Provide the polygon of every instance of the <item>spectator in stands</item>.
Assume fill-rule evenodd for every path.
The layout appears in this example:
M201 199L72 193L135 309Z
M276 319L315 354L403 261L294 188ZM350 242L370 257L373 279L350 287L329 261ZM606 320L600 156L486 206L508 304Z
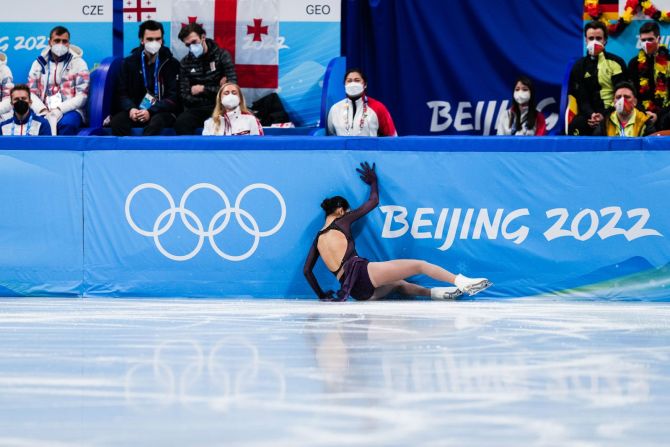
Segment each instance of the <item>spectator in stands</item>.
M216 97L216 104L212 117L207 120L204 125L203 135L215 136L230 135L264 135L263 130L261 125L257 118L247 109L242 91L238 85L233 83L225 83L220 89Z
M650 118L650 123L659 129L670 129L669 115L670 107L670 95L668 94L667 83L668 66L670 55L667 47L660 44L660 29L658 24L654 21L643 24L639 30L640 42L642 47L638 54L629 61L628 70L631 80L638 93L640 110L644 111Z
M78 47L70 44L70 33L68 29L62 26L56 26L50 31L49 45L32 64L29 75L28 83L33 94L33 109L38 113L45 116L51 125L53 134L64 135L76 135L86 118L86 106L88 97L89 81L89 72L87 64L82 57L84 52Z
M6 54L0 52L0 118L6 114L11 113L12 109L10 98L10 92L14 85L13 82L13 76L11 70L7 64L7 58Z
M655 131L654 125L649 114L641 111L636 108L638 102L633 84L627 81L616 84L614 98L614 109L606 115L606 119L601 122L596 131L596 135L634 137L649 135Z
M356 67L346 72L344 79L346 98L332 106L328 115L328 134L340 136L397 136L397 134L391 115L382 103L366 95L367 81L363 72Z
M591 21L585 25L584 31L588 54L576 62L573 67L570 75L569 88L570 94L575 97L578 113L570 124L568 132L571 135L593 135L605 116L605 110L613 101L615 85L627 79L627 71L625 63L620 57L605 51L608 36L606 24L599 21Z
M112 117L111 123L112 133L118 136L126 136L131 134L132 127L143 127L143 135L159 135L164 128L173 126L179 106L178 83L179 63L172 55L171 51L163 45L164 31L162 24L152 20L147 20L140 25L139 30L140 46L132 50L131 54L124 59L117 84L117 96L121 110Z
M500 114L497 125L497 135L503 135L530 136L542 136L546 135L546 124L544 115L536 109L536 93L531 79L525 76L521 76L516 79L513 95L512 107L508 110L506 114Z
M17 84L10 91L10 99L13 110L13 115L8 119L0 123L0 134L12 136L33 136L38 135L49 136L52 134L49 122L43 117L36 114L31 108L32 103L31 96L31 90L29 86L25 84Z
M189 48L189 52L181 61L181 66L179 83L181 97L185 110L178 117L175 124L175 130L178 135L193 135L196 129L202 127L205 120L211 117L216 104L216 98L222 84L228 82L237 84L237 78L233 61L228 51L218 47L213 40L206 38L205 30L198 23L190 23L182 28L179 33L179 39Z

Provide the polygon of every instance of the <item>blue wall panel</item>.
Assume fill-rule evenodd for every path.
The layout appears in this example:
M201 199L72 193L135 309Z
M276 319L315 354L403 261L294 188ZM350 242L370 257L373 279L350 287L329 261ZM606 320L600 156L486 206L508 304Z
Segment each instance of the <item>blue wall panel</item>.
M0 152L0 295L13 296L75 296L81 293L83 258L82 203L82 152L62 150L13 151L3 149L11 146L19 137L3 137Z
M670 155L662 139L490 138L421 138L373 139L301 138L216 139L200 138L68 138L0 139L3 211L0 221L1 294L83 294L89 296L314 297L301 273L306 253L324 218L318 205L325 196L346 195L354 207L365 200L369 191L353 170L362 159L378 163L381 193L380 205L356 226L359 254L374 260L418 257L466 274L487 276L496 283L487 296L507 297L554 293L567 290L574 296L667 300L670 212L661 200L670 182ZM337 284L320 262L316 274L327 289ZM428 278L414 278L422 284L434 285ZM54 148L50 151L31 150L38 146Z

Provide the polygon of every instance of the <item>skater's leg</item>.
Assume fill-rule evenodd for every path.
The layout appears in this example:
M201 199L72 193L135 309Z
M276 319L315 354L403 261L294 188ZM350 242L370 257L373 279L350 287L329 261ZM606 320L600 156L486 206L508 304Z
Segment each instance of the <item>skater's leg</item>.
M368 271L372 284L376 287L402 280L415 275L422 274L426 275L433 279L454 284L455 279L455 275L439 266L421 260L407 259L400 259L383 262L370 262L368 265Z

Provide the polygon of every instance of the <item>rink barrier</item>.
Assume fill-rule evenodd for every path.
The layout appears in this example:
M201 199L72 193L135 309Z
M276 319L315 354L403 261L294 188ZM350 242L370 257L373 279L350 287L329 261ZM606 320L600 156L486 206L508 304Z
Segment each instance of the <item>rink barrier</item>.
M354 207L366 200L368 190L353 170L361 160L375 161L379 167L380 205L355 227L359 254L374 260L420 258L469 275L488 276L496 285L484 296L505 297L540 295L589 298L667 300L670 218L665 199L670 181L670 155L666 139L461 137L343 138L294 137L232 138L0 137L0 296L94 296L314 298L302 274L303 261L323 218L319 205L325 196L344 195ZM314 269L324 288L337 288L337 284L320 261ZM412 278L427 286L436 284L427 277Z

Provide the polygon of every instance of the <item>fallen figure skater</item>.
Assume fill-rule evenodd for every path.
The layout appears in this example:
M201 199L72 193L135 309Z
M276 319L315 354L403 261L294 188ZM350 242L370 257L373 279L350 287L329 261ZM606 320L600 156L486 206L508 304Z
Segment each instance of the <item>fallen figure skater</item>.
M455 275L441 267L421 260L409 259L400 259L381 262L371 262L357 255L350 225L376 207L379 203L378 182L374 163L372 167L366 162L356 169L363 181L371 187L369 198L363 205L352 211L346 199L340 196L325 199L321 205L326 214L324 226L317 234L308 254L303 271L308 282L319 298L324 301L346 301L350 295L357 300L379 300L394 292L409 296L429 296L435 300L455 299L466 293L471 296L489 288L493 284L485 278L469 278L461 274ZM331 290L324 292L313 274L313 269L319 256L323 259L327 267L339 280L341 287L337 293ZM454 284L456 287L441 287L427 288L406 281L405 279L418 274L424 274L438 281Z

